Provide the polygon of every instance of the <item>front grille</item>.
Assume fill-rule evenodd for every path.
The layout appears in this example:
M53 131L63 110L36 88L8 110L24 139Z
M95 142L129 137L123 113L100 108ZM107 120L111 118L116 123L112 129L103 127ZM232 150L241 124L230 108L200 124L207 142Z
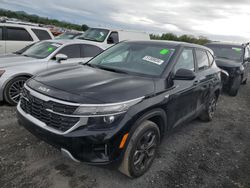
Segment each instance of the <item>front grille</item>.
M48 126L57 130L64 132L68 130L72 127L78 122L80 118L76 117L69 117L52 113L55 112L65 114L69 114L67 115L73 114L77 107L62 104L51 101L47 101L47 102L36 97L30 94L28 90L24 88L21 99L20 103L20 107L21 107L23 111L46 124ZM54 112L50 112L47 110L50 110Z

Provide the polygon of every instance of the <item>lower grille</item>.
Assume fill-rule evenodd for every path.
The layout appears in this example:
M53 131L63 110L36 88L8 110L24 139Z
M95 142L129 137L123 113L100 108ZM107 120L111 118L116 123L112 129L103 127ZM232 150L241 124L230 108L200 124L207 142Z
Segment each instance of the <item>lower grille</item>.
M22 98L21 96L20 106L25 113L30 114L30 115L44 123L48 126L57 130L64 132L68 130L74 126L80 119L81 118L75 117L70 117L53 113L54 112L68 114L72 114L76 109L78 107L56 103L52 101L44 101L36 97L31 95L27 89L24 89L23 94ZM49 110L53 111L53 112L47 111Z

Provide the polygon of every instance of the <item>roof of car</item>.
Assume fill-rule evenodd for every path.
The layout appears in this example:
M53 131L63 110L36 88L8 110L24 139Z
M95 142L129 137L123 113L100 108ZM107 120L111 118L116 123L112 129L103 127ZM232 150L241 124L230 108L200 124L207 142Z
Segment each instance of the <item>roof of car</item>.
M95 45L101 48L102 48L101 44L100 46L98 42L84 40L76 39L52 39L50 40L45 40L51 42L59 43L64 45L65 44L88 44Z
M19 27L28 28L32 28L44 30L50 30L48 28L39 26L40 25L32 25L26 24L12 23L6 23L2 22L4 23L0 23L1 25L5 25L5 26L9 27L13 26L11 27Z
M242 44L238 43L234 43L224 42L211 42L206 44L207 45L215 45L228 46L235 46L242 47Z
M180 46L187 47L192 47L201 48L205 49L210 50L210 49L204 46L196 44L184 42L175 41L159 40L144 40L142 41L127 41L129 42L133 42L147 44L156 44L169 45L175 47L182 47Z

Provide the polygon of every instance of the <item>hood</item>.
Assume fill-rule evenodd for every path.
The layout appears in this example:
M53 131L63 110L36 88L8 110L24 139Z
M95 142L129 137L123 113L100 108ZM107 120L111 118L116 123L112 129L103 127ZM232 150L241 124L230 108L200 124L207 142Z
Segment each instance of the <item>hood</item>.
M5 68L15 66L17 66L27 63L40 61L40 59L33 58L31 57L27 57L19 55L11 54L12 55L8 55L0 56L0 68Z
M236 67L240 67L242 65L240 61L236 61L227 59L219 58L215 58L217 66L221 68L221 67L225 68L224 67L232 68Z
M77 65L72 67L65 67L54 70L49 71L39 75L33 79L44 85L48 88L49 87L51 91L55 90L59 90L73 95L78 97L78 103L90 103L85 99L95 100L96 103L113 103L120 102L133 99L144 96L150 95L154 93L154 83L153 79L125 74L116 73L104 70L89 67L81 65ZM60 99L67 99L61 95L60 95ZM35 88L33 87L36 91L38 86ZM59 96L59 95L53 95L54 96Z

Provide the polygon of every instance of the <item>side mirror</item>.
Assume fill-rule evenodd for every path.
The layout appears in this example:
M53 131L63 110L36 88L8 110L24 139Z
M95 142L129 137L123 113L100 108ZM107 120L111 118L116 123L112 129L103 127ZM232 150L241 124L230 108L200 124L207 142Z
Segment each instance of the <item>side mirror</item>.
M110 44L114 44L115 43L113 38L111 37L110 36L107 40L107 43Z
M196 77L195 73L191 70L185 69L181 69L177 70L177 71L174 77L175 80L192 80Z
M57 54L55 57L57 62L59 62L60 64L61 61L69 59L68 58L68 56L63 54Z

